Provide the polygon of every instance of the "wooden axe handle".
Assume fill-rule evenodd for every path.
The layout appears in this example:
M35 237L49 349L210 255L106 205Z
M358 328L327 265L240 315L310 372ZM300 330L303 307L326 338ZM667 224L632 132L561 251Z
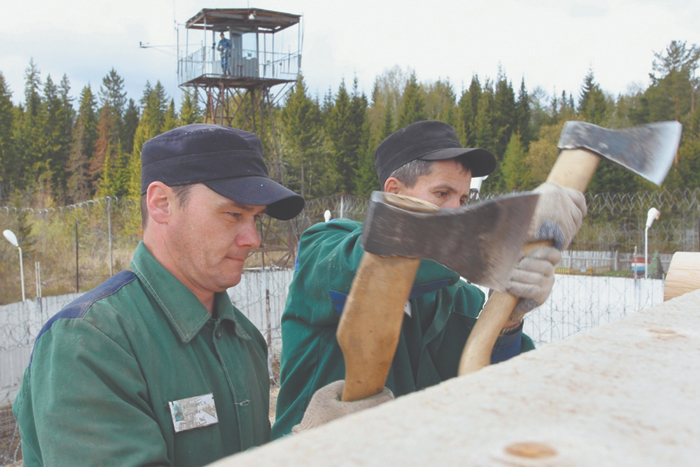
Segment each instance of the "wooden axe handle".
M405 304L408 299L421 259L400 257L382 257L365 252L360 263L343 310L337 331L337 339L343 353L345 362L345 384L341 401L356 401L376 394L382 391L397 347L402 325ZM385 200L393 205L418 212L436 212L440 209L427 202L406 197L387 196Z
M505 292L494 292L487 302L470 334L462 354L458 369L458 376L469 374L489 365L494 345L501 330L510 316L519 299ZM587 150L577 149L575 150L562 150L546 181L565 187L575 189L584 193L600 161L600 156ZM527 244L523 249L526 254L537 247L546 246L551 246L552 242L546 241Z

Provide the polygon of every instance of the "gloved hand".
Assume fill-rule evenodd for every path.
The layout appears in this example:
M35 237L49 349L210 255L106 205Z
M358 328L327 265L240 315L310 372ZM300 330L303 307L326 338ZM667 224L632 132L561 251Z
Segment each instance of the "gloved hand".
M566 249L579 229L587 210L584 195L576 190L545 182L533 191L540 195L528 233L528 242L552 240L554 247L541 247L533 250L519 262L512 274L507 290L512 295L520 298L508 322L516 322L522 320L524 314L544 303L551 292L554 281L554 269L561 260L560 250Z
M374 407L395 398L392 391L385 387L380 393L358 401L352 402L344 402L340 401L344 386L344 380L339 380L329 384L317 390L312 397L301 422L292 428L292 433L296 434L302 431L316 427L350 414Z
M521 320L525 314L545 302L551 292L554 282L555 267L561 260L561 252L556 248L547 246L534 249L526 256L522 258L512 273L507 288L508 293L520 298L508 321L516 322Z
M540 195L528 232L528 242L552 240L556 249L563 250L567 248L580 227L587 210L584 195L578 191L570 188L565 188L553 183L545 182L533 191Z

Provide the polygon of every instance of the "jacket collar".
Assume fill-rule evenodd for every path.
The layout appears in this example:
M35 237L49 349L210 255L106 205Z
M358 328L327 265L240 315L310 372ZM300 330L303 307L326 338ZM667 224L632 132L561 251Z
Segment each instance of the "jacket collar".
M138 277L144 288L166 317L176 331L183 343L189 343L201 330L205 324L212 316L206 308L191 291L157 261L144 244L140 242L136 249L131 264L132 270ZM238 336L245 339L250 339L249 335L239 326L233 306L227 293L215 293L214 304L214 315L220 319L231 321L235 327L235 331Z

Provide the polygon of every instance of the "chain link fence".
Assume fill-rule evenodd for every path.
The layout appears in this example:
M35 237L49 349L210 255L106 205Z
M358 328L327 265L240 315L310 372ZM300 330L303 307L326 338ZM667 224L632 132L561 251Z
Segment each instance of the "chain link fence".
M0 230L10 229L17 235L22 251L26 300L22 302L19 253L9 242L0 241L0 346L0 465L22 461L18 434L10 407L28 360L36 333L47 319L79 294L94 287L116 272L127 268L141 234L133 227L139 208L134 202L112 198L103 198L65 207L40 209L0 207ZM631 263L643 253L647 236L649 254L659 253L665 271L674 251L699 251L700 209L700 189L619 195L587 194L588 214L570 250L566 252L551 296L547 303L529 315L525 329L538 347L662 302L663 280L631 279ZM329 210L332 218L342 217L362 221L368 208L368 198L349 195L337 195L309 201L301 215L288 223L269 219L261 225L263 247L252 254L241 283L228 291L232 301L260 329L270 348L270 374L273 385L277 380L281 344L280 323L300 236L311 225L324 221L324 213ZM653 206L661 211L661 218L646 231L647 212ZM611 276L596 275L607 270Z

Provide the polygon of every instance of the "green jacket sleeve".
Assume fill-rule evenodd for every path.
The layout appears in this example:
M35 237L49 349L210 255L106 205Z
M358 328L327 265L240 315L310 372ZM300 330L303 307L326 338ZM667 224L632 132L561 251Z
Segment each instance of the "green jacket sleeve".
M76 320L60 319L37 341L32 360L25 373L23 384L14 406L15 415L20 423L25 466L32 465L156 465L161 466L172 465L167 456L167 448L159 427L148 404L148 390L138 364L125 339L121 342L97 328L86 319ZM34 424L33 419L41 419L42 423Z

